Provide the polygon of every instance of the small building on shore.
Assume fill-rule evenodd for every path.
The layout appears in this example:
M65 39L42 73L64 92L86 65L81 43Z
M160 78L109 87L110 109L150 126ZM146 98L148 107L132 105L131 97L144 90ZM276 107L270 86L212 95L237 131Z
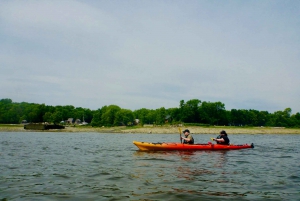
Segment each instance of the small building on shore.
M68 118L68 120L66 120L66 124L73 124L73 118Z

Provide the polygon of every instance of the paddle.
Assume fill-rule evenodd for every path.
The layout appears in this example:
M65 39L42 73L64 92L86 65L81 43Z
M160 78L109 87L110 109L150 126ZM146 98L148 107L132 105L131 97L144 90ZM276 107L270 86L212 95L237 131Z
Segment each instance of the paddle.
M213 139L215 138L210 138L213 142L214 140ZM232 144L230 143L230 145L234 145Z
M181 131L181 128L178 128L180 136L180 141L182 145Z

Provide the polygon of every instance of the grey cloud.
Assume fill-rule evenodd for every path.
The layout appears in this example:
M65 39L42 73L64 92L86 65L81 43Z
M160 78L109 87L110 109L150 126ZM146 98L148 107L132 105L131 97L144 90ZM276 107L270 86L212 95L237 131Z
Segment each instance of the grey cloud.
M0 71L0 98L11 98L16 102L24 101L57 105L72 105L94 109L110 104L115 104L128 109L171 107L178 107L180 100L199 99L205 101L220 101L225 103L226 109L239 108L276 111L291 107L294 112L300 112L299 99L299 51L299 14L295 8L299 8L299 3L284 4L280 1L264 2L249 2L245 3L233 2L190 1L184 3L177 1L171 3L164 1L145 1L141 2L127 1L8 1L1 2L0 11ZM24 87L31 90L31 94L17 93Z

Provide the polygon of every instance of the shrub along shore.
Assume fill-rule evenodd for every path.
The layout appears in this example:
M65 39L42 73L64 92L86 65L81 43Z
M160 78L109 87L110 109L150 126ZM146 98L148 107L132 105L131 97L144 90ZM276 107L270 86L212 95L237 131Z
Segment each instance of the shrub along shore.
M53 129L41 131L42 130L25 130L23 125L5 125L1 124L0 127L0 132L34 132L32 131L41 132L87 132L110 133L129 133L162 134L179 134L179 129L179 127L171 126L144 127L122 127L124 126L116 127L102 127L80 126L66 126L65 129ZM240 127L218 126L205 127L195 126L187 126L189 127L181 126L180 130L189 129L192 134L218 134L221 130L225 130L229 135L232 134L300 134L300 129L298 128L269 127Z

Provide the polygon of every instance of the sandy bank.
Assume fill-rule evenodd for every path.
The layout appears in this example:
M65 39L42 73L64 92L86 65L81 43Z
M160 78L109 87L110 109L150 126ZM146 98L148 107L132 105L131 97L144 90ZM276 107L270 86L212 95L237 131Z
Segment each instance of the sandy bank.
M184 127L180 130L189 129L192 134L218 134L221 130L225 130L229 134L300 134L300 129L296 129L278 128L237 128L227 127L229 128L223 127ZM138 129L126 130L126 132L137 133L164 133L169 134L167 133L179 134L178 128L158 128L154 127L156 128L142 128Z
M282 128L258 127L249 128L235 127L197 127L194 126L190 127L181 127L181 130L189 129L192 134L218 134L221 130L225 130L229 134L300 134L300 129ZM132 128L120 127L102 128L98 128L86 126L78 126L74 127L67 127L61 130L55 130L41 131L44 132L87 132L110 133L142 133L163 134L179 134L178 127L163 126L161 127L150 127ZM0 132L32 132L32 130L25 130L22 125L0 125Z

